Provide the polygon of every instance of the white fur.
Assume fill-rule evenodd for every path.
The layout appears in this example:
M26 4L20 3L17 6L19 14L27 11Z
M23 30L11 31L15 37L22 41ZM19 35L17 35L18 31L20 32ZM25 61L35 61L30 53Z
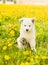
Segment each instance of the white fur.
M23 22L21 22L20 35L17 40L18 44L18 46L20 49L24 49L25 48L22 44L21 42L20 44L20 39L23 38L24 38L29 42L31 49L31 50L35 50L36 51L35 47L36 45L36 40L35 42L36 37L36 33L34 23L31 21L36 19L32 18L22 18L19 20ZM26 31L27 28L29 31ZM30 27L29 28L29 26L30 26Z

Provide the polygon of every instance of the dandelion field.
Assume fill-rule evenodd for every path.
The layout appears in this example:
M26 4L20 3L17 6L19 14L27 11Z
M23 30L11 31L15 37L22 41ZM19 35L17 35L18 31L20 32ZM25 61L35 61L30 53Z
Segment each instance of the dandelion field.
M21 5L7 5L4 4L0 5L0 65L48 65L48 6L35 6ZM36 46L37 52L31 51L31 49L27 48L24 50L22 50L18 49L17 42L16 41L19 35L20 26L21 22L20 24L19 19L22 17L36 17L35 25L36 29Z

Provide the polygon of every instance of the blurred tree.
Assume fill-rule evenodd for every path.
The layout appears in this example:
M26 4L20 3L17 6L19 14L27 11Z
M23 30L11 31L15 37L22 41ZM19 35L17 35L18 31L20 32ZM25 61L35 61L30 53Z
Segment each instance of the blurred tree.
M16 0L14 0L14 4L16 4Z
M5 0L3 0L3 3L5 3Z
M7 1L10 2L8 1L16 3L16 0L3 0L3 4L4 3Z

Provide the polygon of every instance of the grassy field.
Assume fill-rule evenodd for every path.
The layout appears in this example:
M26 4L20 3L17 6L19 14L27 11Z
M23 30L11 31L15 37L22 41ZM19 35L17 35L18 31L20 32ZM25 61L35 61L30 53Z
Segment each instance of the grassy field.
M22 5L7 5L4 4L0 5L0 65L48 65L48 6L34 6L32 5L33 6L24 5L26 6ZM31 51L31 49L27 48L23 50L18 49L17 43L16 42L17 38L19 35L20 26L21 22L20 24L19 19L22 17L36 17L35 25L36 29L36 46L37 52Z

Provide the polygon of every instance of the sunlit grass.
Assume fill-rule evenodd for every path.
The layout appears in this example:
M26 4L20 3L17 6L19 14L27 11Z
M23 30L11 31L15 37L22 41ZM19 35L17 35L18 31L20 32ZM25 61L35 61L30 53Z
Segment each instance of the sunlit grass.
M48 9L47 11L48 7L48 6L29 6L25 5L27 6L22 5L24 6L20 5L7 5L3 4L1 5L0 6L0 65L48 65ZM36 17L35 25L36 29L36 46L37 52L31 51L31 49L27 48L24 50L22 50L18 49L17 43L16 42L17 38L19 35L20 26L21 22L20 24L19 19L22 17Z

